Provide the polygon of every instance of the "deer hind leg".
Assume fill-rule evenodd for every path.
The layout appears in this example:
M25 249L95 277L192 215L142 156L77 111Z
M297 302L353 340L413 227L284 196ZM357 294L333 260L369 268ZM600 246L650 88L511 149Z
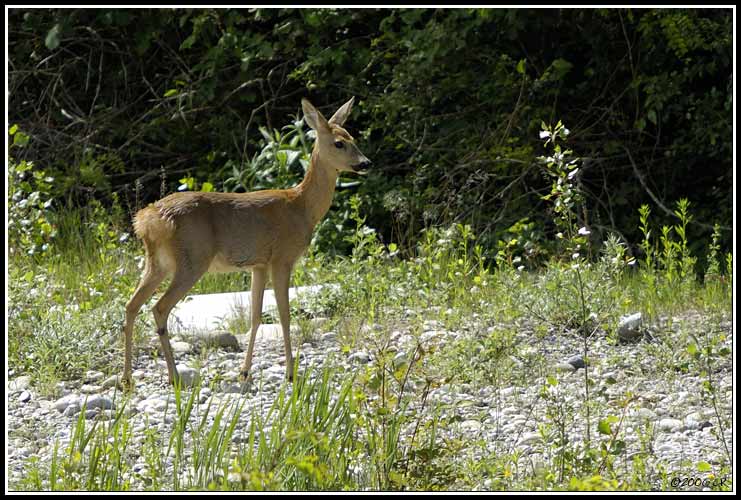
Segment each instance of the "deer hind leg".
M174 384L178 379L178 375L167 331L167 322L172 309L185 295L195 284L206 271L208 267L208 262L195 268L179 263L169 287L153 308L153 312L155 320L157 332L161 343L162 349L167 365L169 383Z
M156 289L166 276L166 273L155 264L148 256L145 269L139 284L133 295L126 306L126 314L124 328L124 342L125 346L124 365L123 375L121 381L125 387L131 387L133 329L134 325L135 319L142 306L154 293Z
M293 359L290 338L290 320L289 297L288 290L290 281L291 265L272 265L271 272L276 301L279 313L285 348L286 378L291 381L293 380Z
M250 374L255 340L257 332L261 322L261 318L264 290L267 278L266 268L262 267L254 267L252 271L251 296L251 330L249 344L242 367L240 375L241 380L247 384L250 380Z

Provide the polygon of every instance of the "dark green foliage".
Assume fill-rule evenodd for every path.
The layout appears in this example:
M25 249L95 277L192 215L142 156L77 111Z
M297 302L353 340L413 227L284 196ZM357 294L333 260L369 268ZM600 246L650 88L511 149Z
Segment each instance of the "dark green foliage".
M486 254L493 257L508 228L527 218L552 236L542 195L550 188L535 158L543 153L539 125L560 120L571 129L569 145L584 158L579 182L586 199L584 221L601 240L609 229L620 232L629 241L638 241L636 210L642 203L672 207L675 199L688 198L696 218L687 230L698 245L709 239L715 222L721 223L720 246L730 245L732 158L732 10L720 9L10 9L9 14L9 116L32 140L14 155L57 179L52 195L67 204L86 203L92 195L110 204L110 195L118 191L131 210L160 196L162 167L168 192L177 189L182 178L186 185L212 184L217 190L286 187L304 175L297 161L279 175L264 175L265 162L254 160L267 143L258 128L264 127L268 135L297 120L300 98L306 96L327 112L356 94L356 108L349 127L376 168L370 176L340 189L320 238L324 248L347 252L337 228L353 231L348 199L352 193L361 196L368 224L408 252L427 226L469 223L480 237ZM664 224L678 223L670 208L654 212Z

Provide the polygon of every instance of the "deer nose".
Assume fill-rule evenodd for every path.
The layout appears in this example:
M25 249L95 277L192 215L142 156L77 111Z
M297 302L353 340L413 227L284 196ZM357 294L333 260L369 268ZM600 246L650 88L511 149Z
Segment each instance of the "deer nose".
M370 167L371 167L372 163L370 160L366 159L359 164L359 167L362 169L366 169Z

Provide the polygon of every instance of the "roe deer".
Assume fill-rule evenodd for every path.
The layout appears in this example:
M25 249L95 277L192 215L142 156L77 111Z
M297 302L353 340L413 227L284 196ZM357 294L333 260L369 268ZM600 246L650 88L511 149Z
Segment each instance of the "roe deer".
M306 99L302 99L302 107L307 124L317 132L311 156L310 166L302 182L293 188L281 190L266 190L243 193L190 192L172 194L138 211L134 218L134 232L143 242L146 254L146 263L140 283L127 305L124 329L125 355L122 383L131 388L133 323L143 303L148 300L165 277L172 276L170 286L153 308L154 319L167 366L169 383L174 385L178 377L167 332L167 320L172 309L206 272L223 272L252 269L250 339L240 377L245 383L249 381L255 337L261 321L263 294L269 270L273 282L285 347L286 377L292 381L293 361L289 332L289 282L293 265L309 245L315 226L330 208L338 174L345 171L360 173L372 163L356 147L352 137L342 126L349 115L354 101L354 96L328 120Z

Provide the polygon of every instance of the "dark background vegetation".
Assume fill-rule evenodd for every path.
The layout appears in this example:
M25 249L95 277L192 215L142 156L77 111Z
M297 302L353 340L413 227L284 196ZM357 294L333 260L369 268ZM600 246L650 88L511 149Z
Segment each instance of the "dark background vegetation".
M460 222L471 224L490 255L511 225L532 223L532 239L549 239L554 232L543 196L551 185L535 158L543 153L540 127L561 120L571 132L568 144L583 161L578 182L588 197L585 220L598 240L612 229L634 245L639 240L638 207L647 202L660 222L677 222L670 213L681 196L690 199L694 220L689 241L705 245L715 222L724 226L722 246L730 247L732 218L732 10L724 9L74 9L10 9L9 14L9 121L31 137L26 147L12 152L54 178L51 190L55 208L84 205L94 198L109 206L118 200L130 214L165 191L173 192L185 176L213 184L217 190L248 190L265 186L288 187L304 175L297 161L285 175L265 180L262 185L223 182L234 173L251 168L250 160L266 141L259 128L280 129L297 118L303 96L328 114L354 94L357 104L347 126L375 167L371 175L339 189L320 243L325 251L347 252L341 227L348 227L348 196L358 193L369 225L405 250L413 247L424 227Z

